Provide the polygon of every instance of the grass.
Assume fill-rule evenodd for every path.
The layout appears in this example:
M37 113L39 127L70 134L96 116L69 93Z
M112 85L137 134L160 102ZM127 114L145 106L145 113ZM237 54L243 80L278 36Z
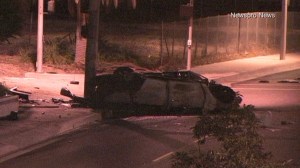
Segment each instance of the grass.
M162 27L162 23L142 24L138 24L100 23L100 30L99 53L97 61L98 68L102 68L106 63L117 64L121 64L124 62L129 62L145 68L165 70L175 70L185 68L187 51L186 45L187 29L187 21L172 23L164 23ZM274 46L249 44L247 48L241 44L240 48L240 52L237 52L235 42L226 41L221 35L217 46L213 39L210 39L207 44L203 38L203 34L196 28L200 25L195 25L194 40L192 48L192 65L195 66L255 56L273 54L278 52L278 47ZM46 18L44 28L45 26L44 59L44 64L64 69L68 65L71 69L74 61L75 51L75 42L74 42L76 22L73 20L58 20ZM32 63L34 67L36 60L36 35L32 33L31 38L28 34L28 29L24 29L24 35L16 39L11 39L12 44L2 44L0 54L16 55L20 56L22 61ZM292 41L290 50L293 51L297 50L297 41ZM84 65L73 65L77 69L84 69ZM210 36L213 38L215 33L211 31ZM162 36L162 30L163 29L163 39ZM2 50L3 47L7 50ZM31 40L29 43L29 36Z

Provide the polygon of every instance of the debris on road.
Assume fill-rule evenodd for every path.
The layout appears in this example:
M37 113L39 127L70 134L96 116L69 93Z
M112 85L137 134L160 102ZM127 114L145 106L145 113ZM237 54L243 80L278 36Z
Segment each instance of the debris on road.
M278 81L278 83L300 83L300 81L292 79L288 79L284 80Z
M51 99L53 103L57 104L60 103L65 103L67 101L65 101L61 98L53 98Z
M10 89L10 92L15 95L18 95L20 99L21 99L29 101L29 97L31 94L31 92L22 91L17 89L17 87L14 87Z
M294 124L294 122L286 121L281 121L281 125L290 125Z
M20 105L21 108L59 108L59 106L57 105L41 105L31 104L27 105L29 104L23 104L25 105Z
M79 81L70 81L70 84L79 85Z
M266 80L260 80L259 83L270 83L270 81Z
M71 100L67 102L65 101L61 102L63 103L67 103L71 105L71 107L89 107L90 104L85 98L77 96L69 91L68 89L64 87L64 88L61 89L60 94L67 97L71 98Z
M0 85L0 117L6 117L11 120L17 120L18 118L19 104L19 100L18 102L19 97L16 95L9 95L9 91L6 87L1 84Z

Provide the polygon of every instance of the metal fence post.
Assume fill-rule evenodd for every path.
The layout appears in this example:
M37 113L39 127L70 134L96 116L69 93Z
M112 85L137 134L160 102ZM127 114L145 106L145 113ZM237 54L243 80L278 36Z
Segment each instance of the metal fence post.
M259 17L257 17L256 22L256 33L255 40L257 46L258 44L258 27L259 21ZM257 14L257 13L256 12L256 14Z
M238 18L238 34L236 35L238 35L237 39L238 37L237 42L237 50L239 54L240 52L240 42L241 28L241 18Z

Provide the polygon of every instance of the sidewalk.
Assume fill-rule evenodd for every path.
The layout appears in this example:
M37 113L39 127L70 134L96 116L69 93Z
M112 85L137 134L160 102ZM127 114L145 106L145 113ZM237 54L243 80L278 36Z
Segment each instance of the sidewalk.
M198 66L191 69L193 71L216 81L223 84L228 85L239 82L256 78L276 73L298 69L300 69L300 53L294 53L290 54L287 54L285 60L280 60L279 54L267 56L261 56L230 61L212 64L202 66Z
M0 163L28 152L46 145L56 140L62 135L80 128L85 125L97 122L102 120L102 114L89 108L72 108L61 105L54 104L51 100L53 98L61 98L67 101L69 98L60 95L60 89L65 86L78 96L83 96L84 75L80 74L46 74L26 73L23 78L6 77L0 78L0 82L4 83L7 87L11 88L17 86L19 90L27 91L32 93L29 97L30 100L34 100L37 104L33 104L36 106L31 106L31 104L24 104L20 103L19 119L16 121L10 121L4 118L0 118ZM70 84L70 81L78 81L80 84Z
M30 108L25 110L19 114L20 118L18 121L9 121L0 119L0 163L4 161L17 156L25 152L35 149L35 148L38 143L38 147L45 142L53 138L78 128L83 125L96 122L101 120L101 114L93 112L91 109L85 108L69 108L61 106L57 108ZM285 71L295 70L300 68L300 53L296 54L287 54L285 60L279 60L279 55L262 56L206 65L199 66L192 68L192 71L199 73L209 78L226 85L230 85L234 83ZM32 92L30 99L45 99L49 101L52 97L66 99L66 97L61 97L59 94L61 87L66 87L78 96L83 96L84 75L80 74L68 74L26 73L24 78L0 78L0 82L4 82L7 86L11 87L18 86L20 90ZM78 81L80 84L71 84L70 81Z

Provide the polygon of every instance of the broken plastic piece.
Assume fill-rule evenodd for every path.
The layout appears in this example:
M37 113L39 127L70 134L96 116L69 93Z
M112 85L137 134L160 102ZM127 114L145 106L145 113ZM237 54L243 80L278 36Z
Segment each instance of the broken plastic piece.
M29 100L29 95L31 95L31 92L22 91L17 89L17 87L14 87L10 89L10 92L15 95L18 95L19 97L19 98L27 100Z

